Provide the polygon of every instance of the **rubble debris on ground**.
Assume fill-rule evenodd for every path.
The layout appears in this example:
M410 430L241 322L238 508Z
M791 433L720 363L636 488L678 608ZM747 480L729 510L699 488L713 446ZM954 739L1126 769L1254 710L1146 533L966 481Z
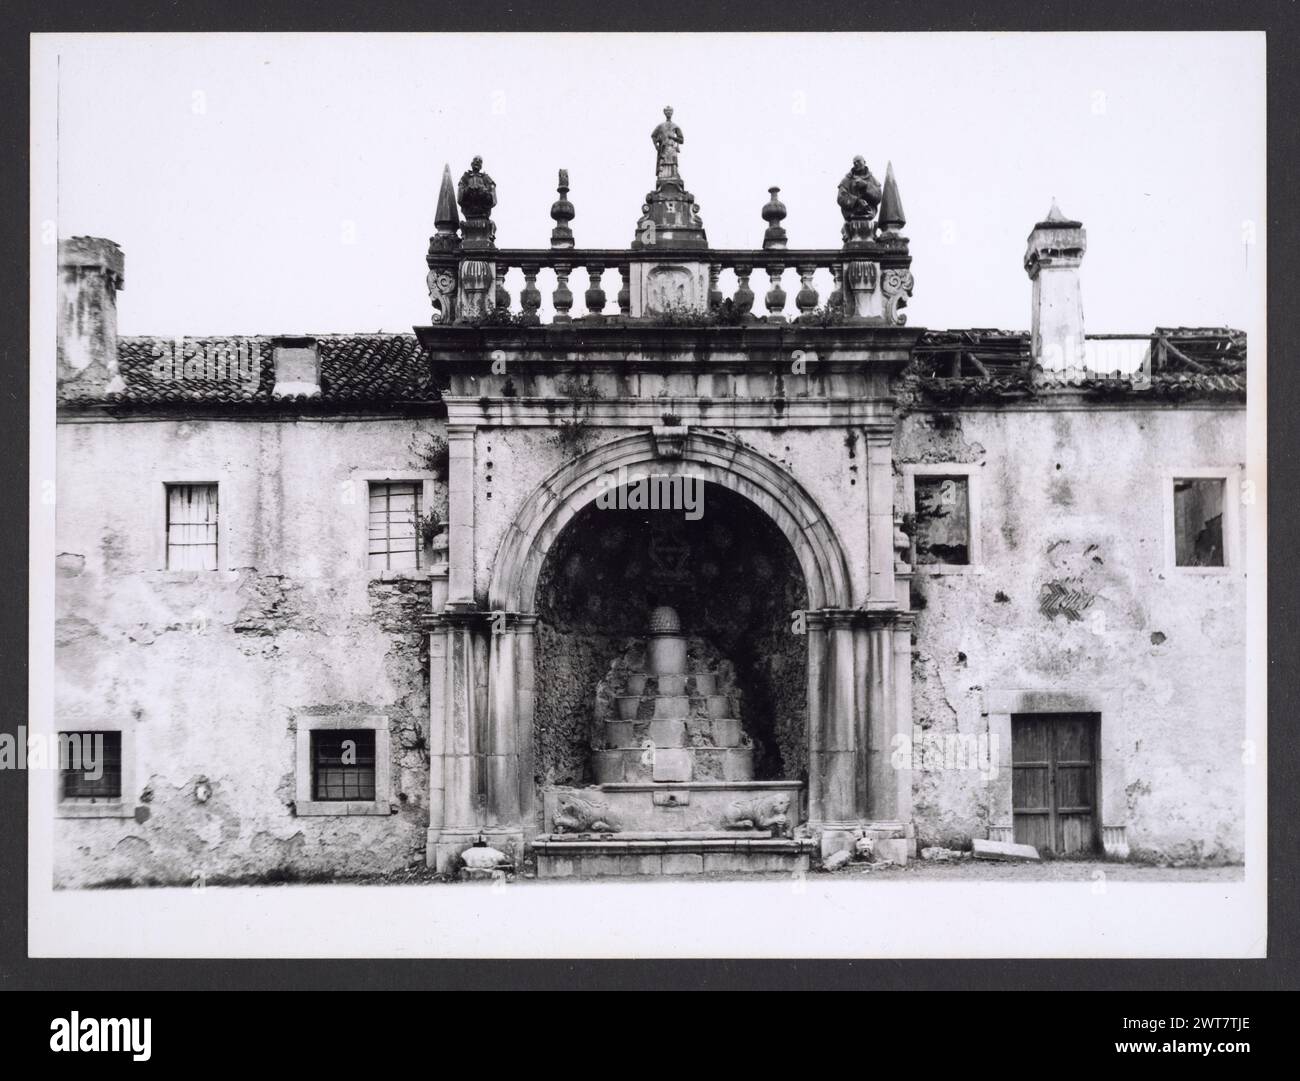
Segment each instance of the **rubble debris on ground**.
M1028 845L977 839L973 841L974 859L1009 861L1039 861L1040 857L1036 847Z
M921 859L926 860L940 862L952 861L971 858L973 852L964 850L952 849L940 846L932 846L921 849Z

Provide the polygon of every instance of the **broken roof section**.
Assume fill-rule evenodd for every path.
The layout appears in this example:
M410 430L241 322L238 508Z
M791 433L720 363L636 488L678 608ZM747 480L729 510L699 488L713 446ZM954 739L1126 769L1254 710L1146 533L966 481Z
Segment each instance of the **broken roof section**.
M1157 327L1150 335L1093 335L1084 340L1088 370L1050 379L1049 388L1075 390L1102 397L1140 396L1171 399L1204 398L1244 400L1246 392L1246 333L1230 328ZM980 401L1009 401L1031 397L1046 389L1035 377L1029 332L974 328L927 332L917 344L908 377L921 402L952 405Z

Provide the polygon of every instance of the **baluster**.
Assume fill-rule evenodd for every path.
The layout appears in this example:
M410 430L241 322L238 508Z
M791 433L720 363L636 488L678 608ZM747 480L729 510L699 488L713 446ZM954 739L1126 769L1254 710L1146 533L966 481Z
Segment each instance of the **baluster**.
M495 291L494 296L496 308L508 312L511 304L511 296L504 286L505 276L509 268L507 264L498 261L495 265Z
M765 297L765 301L768 312L768 321L773 322L784 321L783 310L786 304L787 294L781 286L781 277L785 268L783 264L772 263L767 268L770 284L770 288Z
M723 298L718 285L721 268L721 263L710 263L709 268L708 303L709 310L716 310L721 304Z
M525 280L525 284L520 296L522 310L528 322L533 323L541 322L538 316L542 298L540 291L537 287L536 282L539 266L535 264L525 264L521 267Z
M587 265L587 270L589 281L584 297L588 315L592 316L601 317L606 303L606 295L602 285L603 264L593 263Z
M621 284L617 299L621 316L626 317L630 316L630 268L628 264L622 264L618 268L620 274Z
M837 316L843 314L843 285L842 281L843 263L836 262L831 265L833 280L833 290L828 300L828 308Z
M801 264L796 267L801 283L801 287L796 296L796 302L802 317L810 317L817 306L819 297L817 290L813 286L813 276L817 268L815 264Z
M553 293L553 305L555 309L554 322L559 323L571 321L570 311L573 304L573 295L568 286L568 278L572 267L567 264L558 263L554 266L557 282L556 287Z
M752 272L752 266L739 264L735 268L737 279L737 287L733 302L739 312L747 315L752 313L755 296L749 284L749 279Z

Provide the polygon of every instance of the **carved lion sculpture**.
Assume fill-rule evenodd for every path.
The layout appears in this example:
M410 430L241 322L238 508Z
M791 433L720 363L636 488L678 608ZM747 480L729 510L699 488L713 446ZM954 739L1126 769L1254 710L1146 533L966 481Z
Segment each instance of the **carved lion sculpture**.
M553 823L555 833L575 833L594 832L605 833L618 832L622 825L616 817L610 814L607 807L577 795L566 795L559 797Z
M784 835L789 829L789 813L790 800L788 794L772 794L745 800L737 800L731 803L723 817L723 829L744 829L769 830L775 835Z

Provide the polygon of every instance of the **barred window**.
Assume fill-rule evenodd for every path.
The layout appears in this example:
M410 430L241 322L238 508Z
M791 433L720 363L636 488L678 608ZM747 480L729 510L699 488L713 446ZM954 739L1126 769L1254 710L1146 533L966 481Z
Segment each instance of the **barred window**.
M62 798L66 800L120 800L122 792L122 733L115 731L72 731L59 733L58 746Z
M375 800L376 774L376 743L374 729L339 730L317 730L311 733L312 785L313 799L320 801L371 801Z
M202 484L168 484L167 489L167 569L188 570L216 570L218 565L217 531L218 527L218 497L216 483Z
M420 533L423 486L421 481L371 482L369 488L369 566L373 569L420 569L422 561L422 543Z

